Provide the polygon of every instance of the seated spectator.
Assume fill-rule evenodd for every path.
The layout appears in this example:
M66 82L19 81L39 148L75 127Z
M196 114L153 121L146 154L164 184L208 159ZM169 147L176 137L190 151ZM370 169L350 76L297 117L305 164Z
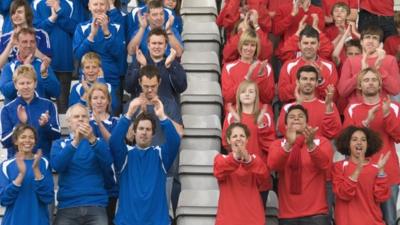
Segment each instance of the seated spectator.
M108 195L105 186L104 176L112 164L112 156L108 145L103 138L96 138L89 123L89 111L82 105L78 103L67 109L66 117L69 127L70 134L69 138L57 140L53 142L51 153L51 164L53 168L59 175L59 190L57 195L58 205L57 213L54 224L57 225L88 225L92 224L101 225L108 225L107 218L106 208L108 201Z
M170 10L172 13L173 18L174 16L174 26L177 31L181 34L183 29L183 23L182 18L180 15L181 0L163 0L163 4L165 8Z
M100 56L93 52L88 52L82 57L81 64L82 71L83 75L81 80L71 88L71 92L69 96L69 107L77 103L81 103L83 105L87 106L87 94L90 88L94 83L99 82L105 84L111 96L110 100L112 111L116 113L118 110L119 100L116 95L115 91L110 84L105 82L103 75L103 72L101 66L101 61Z
M176 58L176 51L172 48L168 56L166 53L166 47L168 43L168 37L165 31L160 28L155 28L149 32L147 44L149 51L145 56L140 49L136 49L136 56L133 60L132 64L130 65L126 76L125 89L131 94L132 98L138 97L142 91L139 81L140 70L143 66L150 65L157 67L162 81L159 87L158 94L163 97L173 100L179 105L180 94L186 90L187 86L187 81L186 72Z
M362 48L360 42L360 40L356 39L357 40L353 39L347 40L350 35L350 27L348 27L337 43L334 50L332 54L332 58L333 62L337 65L338 71L341 71L343 64L347 59L347 58L352 56L361 55L362 53Z
M246 15L244 19L240 19L237 23L235 27L232 32L232 34L225 44L223 51L223 64L237 60L240 56L238 49L238 45L241 35L245 32L250 29L254 29L257 34L257 38L261 45L261 49L260 53L257 58L261 61L266 60L270 60L272 56L273 48L271 41L268 38L268 33L261 30L258 24L258 14L256 10L250 10Z
M124 53L125 49L124 38L124 33L120 24L112 22L106 13L108 12L109 5L107 0L89 0L89 8L92 18L88 21L82 23L78 25L75 31L73 42L73 49L75 58L80 61L85 54L89 52L95 52L100 56L101 60L102 69L104 73L104 78L106 82L111 84L112 88L117 92L117 96L120 96L119 89L120 91L120 76L124 75L125 72L121 66L122 61L126 60Z
M367 128L350 126L344 130L337 140L336 145L338 150L348 158L334 164L333 178L334 192L336 197L335 216L335 224L340 225L361 225L368 224L385 225L379 204L390 198L390 191L388 183L388 178L385 172L384 168L388 160L390 153L380 156L377 164L372 163L369 158L382 147L382 141L378 134Z
M322 0L321 3L322 3L322 7L325 17L325 22L326 24L330 24L335 23L332 14L333 14L334 6L335 4L342 3L348 6L349 10L347 17L348 20L354 22L356 21L358 14L358 2L353 0Z
M235 104L236 100L235 98L237 89L240 83L244 80L252 80L256 82L260 91L260 101L264 104L270 104L274 96L274 85L275 85L272 67L265 61L260 61L256 59L262 50L259 39L256 32L253 30L248 30L241 35L238 45L238 49L240 56L240 58L233 62L225 64L222 70L221 80L222 88L222 93L224 100L224 105L225 111L227 103Z
M215 225L222 225L246 224L259 225L265 225L265 213L259 193L261 189L259 188L267 181L269 173L268 169L263 161L256 155L249 152L251 150L247 148L247 144L250 132L246 125L239 123L233 123L226 129L226 140L231 147L231 152L227 155L218 154L214 160L214 175L218 181L220 193L218 204L217 215Z
M41 149L45 157L49 158L52 141L60 137L60 129L58 119L58 115L56 107L51 101L40 97L35 93L35 86L37 86L37 77L34 68L29 65L22 65L17 68L13 75L13 83L19 96L9 103L5 105L1 111L2 138L1 138L3 147L7 149L7 159L13 158L15 151L11 136L14 132L17 125L22 124L28 124L34 127L38 133L38 137L34 151Z
M181 57L183 53L183 43L180 35L173 25L174 23L174 17L171 15L169 15L168 21L165 21L164 13L164 9L161 1L153 0L148 3L148 13L146 14L138 13L139 28L132 33L129 37L129 43L127 49L129 55L134 55L138 47L144 54L148 54L149 50L147 46L148 35L151 30L157 28L161 28L165 30L167 34L168 38L168 43L166 51L166 55L170 55L170 48L173 48L176 52L177 57ZM130 25L128 22L128 27Z
M259 25L259 27L263 32L268 33L271 31L271 19L268 13L268 0L226 0L222 9L217 18L216 22L219 26L224 28L227 35L226 39L229 40L233 29L236 23L241 19L245 18L249 13L253 15L252 21L254 21L253 25Z
M115 169L119 175L120 193L118 208L114 222L116 225L129 224L149 224L168 225L171 223L168 213L168 205L165 188L167 177L167 172L172 165L179 151L180 137L171 121L164 112L163 103L158 99L153 99L150 103L154 105L154 112L157 117L163 133L166 137L164 142L159 145L151 145L156 126L154 118L146 113L141 113L134 121L133 129L135 134L134 137L136 142L136 146L127 146L124 140L134 114L140 107L144 107L147 104L145 98L139 97L131 101L127 113L122 117L113 131L110 140L110 145L114 160Z
M3 17L3 21L1 33L4 34L9 32L13 30L12 20L10 14L10 10L12 2L16 1L14 0L2 0L0 3L0 15L4 16ZM31 5L33 1L34 0L26 0L29 6L30 5Z
M365 68L370 67L377 69L380 73L382 77L382 96L392 95L394 96L400 93L400 77L398 65L395 57L386 54L384 50L380 46L383 36L382 30L378 27L372 26L361 31L361 45L363 49L363 54L356 56L347 58L343 65L339 82L337 87L339 93L343 98L347 98L350 103L361 102L362 98L360 94L357 90L357 77L360 71Z
M11 21L13 26L13 30L0 36L0 69L6 63L16 59L18 50L15 45L17 44L16 35L21 28L32 28L33 13L31 8L28 3L24 0L12 1L10 9L11 17ZM43 61L50 60L49 57L51 57L51 51L50 40L48 35L46 31L39 29L35 29L35 34L37 46L37 50L34 54Z
M294 105L289 108L285 118L287 129L284 139L275 140L270 147L268 162L268 168L278 172L279 181L278 184L279 208L279 224L283 225L292 224L314 224L329 225L331 221L329 220L325 184L326 186L326 172L331 166L331 159L333 156L332 147L329 141L321 136L316 136L317 127L307 126L308 120L307 110L300 105Z
M68 95L70 91L70 87L72 78L72 74L74 70L74 64L72 46L73 35L78 23L84 21L83 9L81 7L79 0L37 0L31 5L34 12L34 22L35 27L45 30L49 34L52 45L57 46L52 48L52 58L51 65L55 73L61 84L61 94L57 102L58 107L61 113L65 113L68 107Z
M326 95L326 90L329 85L333 85L335 88L338 78L336 69L333 63L320 57L317 53L320 41L318 31L308 25L299 33L299 38L298 45L302 55L298 58L286 61L283 65L279 75L278 90L279 99L285 103L291 102L295 100L295 94L297 80L296 75L299 68L305 65L312 65L319 71L318 84L316 88L316 97L320 99L324 99Z
M35 88L39 96L48 99L53 98L57 98L60 93L60 85L52 69L49 65L49 61L43 61L36 57L34 55L37 49L36 47L35 30L28 28L23 28L16 34L18 54L16 59L6 64L3 68L2 73L0 77L0 90L5 98L5 104L11 101L17 97L17 91L14 86L13 79L13 74L16 69L20 66L24 64L29 64L33 66L36 73L37 86Z
M332 84L326 88L326 92L325 101L318 99L316 95L316 91L318 84L318 79L319 75L318 71L315 67L308 65L300 67L296 75L297 81L294 96L295 94L296 101L284 105L281 110L278 121L278 129L281 134L286 134L286 127L285 120L288 109L293 105L300 104L308 111L309 119L308 124L313 127L318 127L317 134L323 136L328 139L333 139L341 130L341 122L338 110L333 100L335 89Z
M384 81L377 69L367 68L361 71L357 77L356 89L361 93L361 101L350 103L344 114L344 127L351 125L362 127L367 127L373 130L379 134L383 142L382 148L377 152L371 156L371 162L376 164L380 161L381 155L391 152L384 171L387 173L392 193L388 201L382 204L381 206L386 224L396 224L396 205L400 181L400 169L399 160L396 151L395 143L400 142L400 118L399 111L400 105L396 102L391 102L387 96L382 96L381 93L384 86Z
M34 147L38 139L34 126L23 124L16 127L12 135L13 143L16 147L17 152L15 158L4 161L1 165L0 180L0 202L2 206L6 208L5 213L2 219L2 225L28 224L33 225L44 225L50 224L48 205L54 201L54 188L52 175L49 162L46 158L42 157L42 152L39 150L35 155Z
M396 28L396 34L392 35L387 38L386 39L384 43L384 50L385 50L387 54L394 56L395 56L398 63L400 69L400 12L396 12L394 18L394 20Z

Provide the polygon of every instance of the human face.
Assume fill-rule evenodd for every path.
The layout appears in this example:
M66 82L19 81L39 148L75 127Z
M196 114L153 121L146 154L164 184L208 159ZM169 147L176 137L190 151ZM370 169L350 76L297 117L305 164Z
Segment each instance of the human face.
M150 27L153 28L159 28L163 26L164 22L164 10L161 6L161 8L153 8L149 10L148 18Z
M107 0L90 0L88 6L91 13L93 17L94 18L95 18L99 15L105 15L108 10L109 5Z
M17 147L18 151L25 153L32 153L32 151L36 143L35 142L35 136L34 132L30 129L26 129L22 131L22 132L17 138L15 144Z
M355 159L359 159L360 157L365 155L367 147L367 139L365 133L359 130L360 131L355 131L352 135L350 141L350 152L351 158Z
M242 46L240 54L241 54L241 59L244 60L250 60L252 61L256 52L257 47L256 43L252 42L246 42L248 43L244 43Z
M333 18L335 23L338 24L343 25L346 21L347 15L348 17L346 9L342 7L335 7L332 12Z
M150 54L150 56L154 59L162 59L164 56L166 48L166 41L164 36L160 35L152 35L149 39L148 43L148 47Z
M107 112L107 108L109 103L109 100L107 96L103 91L99 90L94 90L91 96L91 102L90 100L92 110L97 113L102 113Z
M19 51L19 56L23 59L24 59L30 55L32 55L35 53L36 49L36 43L35 36L31 34L26 33L22 33L18 35L18 40L17 47Z
M242 148L246 146L248 141L248 137L246 135L244 130L240 127L234 127L232 130L230 137L229 136L227 140L228 144L230 144L232 151L235 151L242 146L243 146Z
M175 9L176 5L177 5L177 1L175 0L164 0L163 2L164 6L170 9Z
M68 120L68 123L71 131L73 132L79 128L80 124L86 123L87 125L89 122L89 118L88 111L84 108L80 106L75 106L70 113Z
M240 94L239 99L240 97L240 103L243 105L253 105L255 103L256 97L256 89L255 85L250 85L244 89Z
M159 83L156 76L150 79L144 75L141 79L140 84L143 92L146 98L146 99L151 100L155 97L157 96Z
M141 120L139 122L135 132L135 140L137 145L141 148L145 148L149 146L150 146L152 140L153 132L152 128L152 124L150 120Z
M347 57L352 56L360 55L361 53L361 49L357 48L359 47L352 46L350 46L346 48L346 55Z
M361 91L364 96L374 96L379 95L380 89L381 87L380 82L378 76L374 73L370 71L363 76L360 83L360 87Z
M11 15L11 19L14 26L22 26L26 25L26 19L25 10L24 6L19 6L16 11Z
M299 48L301 52L304 59L309 60L313 60L316 58L318 47L319 49L319 43L317 38L311 37L302 36L302 37L299 43Z
M90 82L95 82L97 79L100 73L100 68L98 64L98 63L90 60L86 62L85 63L83 66L83 73L85 77L86 80Z
M28 102L33 99L36 86L36 82L33 79L25 77L19 77L15 82L14 84L16 89L18 93L22 98L23 99Z
M307 124L306 123L306 116L302 110L298 109L293 109L288 113L287 120L287 126L288 128L292 128L298 133L299 133L303 132Z
M370 55L371 54L375 53L377 48L378 48L380 43L380 39L379 35L366 34L362 37L364 38L360 40L361 45L363 49L363 51Z
M299 80L297 81L299 86L299 90L301 94L306 95L310 95L314 94L315 89L317 86L317 75L313 72L301 72Z

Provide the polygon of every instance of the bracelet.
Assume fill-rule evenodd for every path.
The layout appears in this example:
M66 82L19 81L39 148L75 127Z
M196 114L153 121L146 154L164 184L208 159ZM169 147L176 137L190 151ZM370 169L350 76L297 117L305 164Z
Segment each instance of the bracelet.
M107 39L109 39L111 36L112 35L111 32L110 33L106 34L108 35L104 34L104 38Z

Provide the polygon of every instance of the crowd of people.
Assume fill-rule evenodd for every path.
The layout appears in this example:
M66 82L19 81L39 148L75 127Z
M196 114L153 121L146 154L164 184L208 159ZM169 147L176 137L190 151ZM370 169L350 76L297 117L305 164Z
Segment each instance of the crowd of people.
M188 87L187 75L179 61L185 49L181 36L184 22L180 14L181 0L154 0L138 1L138 7L127 12L127 0L1 0L0 13L4 18L0 43L0 91L4 98L4 105L1 111L1 144L7 151L7 159L0 166L0 205L7 207L1 224L8 225L108 225L167 225L172 223L180 190L178 171L179 146L184 133L179 97ZM223 103L222 150L214 159L214 172L220 191L216 220L216 225L265 225L265 206L270 189L277 192L279 204L279 225L395 225L400 178L400 167L395 145L400 142L400 14L394 13L394 0L225 0L215 21L224 32L221 80ZM69 136L61 137L59 114L66 114ZM334 161L335 151L344 155L342 160ZM56 195L57 209L54 219L52 207ZM130 100L123 99L123 91L129 93ZM57 184L53 180L53 174L57 174Z

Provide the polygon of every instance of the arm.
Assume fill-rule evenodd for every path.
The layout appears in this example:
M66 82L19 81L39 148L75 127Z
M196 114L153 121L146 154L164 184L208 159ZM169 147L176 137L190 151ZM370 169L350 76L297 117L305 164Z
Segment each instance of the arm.
M76 28L74 35L73 42L73 52L76 59L80 61L80 60L83 56L85 54L88 52L92 51L92 44L87 38L84 34L82 30L81 26L78 25Z
M323 79L321 83L319 83L316 89L317 94L320 99L324 99L326 96L326 91L329 85L331 85L334 87L336 87L338 82L338 75L336 70L336 66L332 63L329 63L329 67L324 65L322 66L321 75ZM334 100L336 98L335 94L334 96Z
M260 42L261 46L261 50L260 54L258 58L262 61L267 59L270 60L272 56L273 52L273 45L271 41L269 40L268 35L264 30L260 29L259 29L255 32L257 32ZM268 17L269 19L269 16Z
M244 169L255 176L257 183L258 187L270 186L269 172L267 167L265 163L263 162L261 158L253 154L253 155L249 156L251 157L251 161L248 163L242 163Z
M50 204L53 202L54 198L54 187L52 173L50 168L46 168L44 164L41 169L42 175L43 175L42 179L36 180L35 178L34 183L34 190L38 198L42 203L46 204ZM40 163L44 163L44 159L42 159Z
M176 52L176 55L179 59L182 55L184 50L183 47L183 43L180 35L176 29L172 28L171 29L166 31L168 35L168 43L172 49L173 48Z
M292 11L292 13L287 13L293 9L290 8L294 8L296 7L291 7L287 5L278 9L276 14L273 19L272 28L272 33L278 36L285 32L292 24L299 20L296 19L297 13L296 13Z
M129 65L125 78L125 90L133 96L131 97L136 97L140 91L139 76L139 72L141 67L140 63L136 60L136 57L133 57L133 62Z
M4 66L0 77L0 90L3 95L8 99L13 99L17 97L17 92L14 86L14 84L12 80L12 76L13 72L11 69L11 63L8 63L8 64Z
M294 34L286 40L283 45L282 48L278 49L277 54L277 55L282 62L284 62L288 60L297 58L298 56L297 52L298 53L300 51L298 46L299 36L295 34Z
M232 173L237 169L238 169L240 164L233 157L232 153L228 154L230 155L226 155L218 154L214 159L214 175L217 179L219 182L223 182L226 178L228 176Z
M8 170L4 163L0 166L2 167L2 171L0 173L0 204L3 206L12 206L18 196L21 187L14 184L14 182L10 179L8 174L4 174L4 172L8 173Z
M391 194L391 192L389 186L388 178L387 176L381 177L378 176L375 180L375 183L373 189L375 202L382 203L386 201L390 198Z
M266 160L263 162L267 163L269 149L273 141L276 140L276 136L275 129L274 119L271 107L269 105L268 107L268 111L263 114L263 118L262 123L258 125L258 142L261 149L264 153L264 157L261 159Z
M312 161L317 168L321 170L327 170L331 165L331 160L330 160L333 156L333 152L332 147L330 143L327 139L323 138L319 139L320 143L318 143L315 138L314 140L314 149L307 149L310 155L310 157Z
M107 39L105 38L107 52L116 60L114 61L119 61L126 60L126 56L124 60L124 58L125 54L120 54L125 51L125 44L124 46L125 41L122 27L119 25L113 25L109 24L109 31L111 35L111 37ZM119 26L120 27L115 27L115 26Z
M165 136L165 138L166 142L162 145L162 149L161 151L163 163L164 164L166 169L168 170L170 168L174 161L178 153L180 144L180 136L177 131L177 130L172 122L172 120L168 119L163 119L165 120L160 120L161 129L162 129Z
M235 101L236 95L236 91L239 84L237 84L233 78L233 77L227 70L225 65L222 71L221 79L222 89L222 95L226 104L228 102L234 103Z
M129 42L128 47L127 45L127 50L129 55L134 55L137 48L139 48L145 32L145 29L147 29L147 26L145 27L140 26L140 27L133 37Z
M16 110L15 112L11 112L9 111L9 107L3 107L1 111L1 128L2 126L1 132L2 130L1 142L4 148L9 148L13 146L12 137L14 129L15 124L11 121L14 121L9 117L13 114L11 113L15 113L16 115Z
M346 177L344 174L344 168L343 163L345 162L337 162L339 163L335 163L332 176L333 180L333 191L338 198L344 201L350 201L355 197L357 189L357 181L352 180L350 177Z
M0 68L3 68L4 65L7 64L8 60L8 58L11 52L12 52L13 46L14 45L12 39L11 41L12 36L6 46L3 50L0 55Z
M49 117L48 121L44 126L40 126L38 130L39 133L41 133L43 134L38 136L46 137L46 139L51 140L55 140L60 138L61 136L60 127L58 119L58 115L55 104L53 103L49 103L48 113Z
M34 27L44 30L50 34L55 25L54 16L51 15L51 11L50 7L46 6L45 1L41 1L43 2L38 2L40 3L36 5L34 4L32 5L33 15L33 23Z
M393 57L389 56L385 56L388 58L390 57L390 59L391 60L387 59L386 60L390 61L388 66L383 67L382 65L379 69L380 73L381 71L382 79L382 87L388 94L392 95L396 95L400 93L400 77L399 68L396 59Z
M58 98L60 94L60 84L54 72L51 67L48 67L47 72L48 74L46 78L41 77L43 78L41 80L45 93L46 97Z
M177 94L179 94L185 91L187 87L187 78L186 73L181 64L176 60L174 60L169 68L167 68L167 70L169 74L169 81L171 85Z
M333 51L334 50L334 46L327 36L322 32L319 33L320 37L320 45L318 51L318 55L326 59L330 59Z
M92 145L93 150L95 154L97 161L104 172L107 172L111 166L113 162L113 159L108 145L105 140L101 138L97 138L97 140L94 145Z
M290 154L284 147L285 143L286 145L286 141L287 140L284 139L280 140L275 140L271 145L269 149L268 162L268 168L275 171L279 171L284 169Z
M231 31L233 29L234 25L240 18L239 8L240 6L240 1L238 0L228 0L230 1L226 1L224 7L221 11L217 18L216 22L220 27L224 27L227 31Z
M58 15L56 22L56 23L58 26L60 28L65 32L72 36L73 35L78 24L78 21L73 18L74 15L71 16L69 15L73 9L68 10L68 9L61 7L59 11L57 11L57 15Z
M58 172L59 173L65 172L68 168L68 166L71 162L74 155L77 149L78 148L74 147L71 143L73 142L65 142L61 140L60 140L53 142L51 150L51 162L52 168Z
M399 143L400 141L400 118L399 114L400 112L396 112L391 108L388 116L387 116L383 118L385 133L389 135L392 139L393 138L396 143ZM399 109L399 105L395 104L397 105L393 105L393 108L395 108ZM393 104L395 103L391 103L391 105Z
M260 94L260 100L262 103L271 104L275 94L275 87L274 74L271 66L268 64L265 65L264 68L260 68L263 64L264 63L260 63L260 67L255 69L255 72L253 72L252 79L256 82L258 86L260 91L259 96ZM263 71L260 75L258 74L261 69Z
M126 159L128 153L128 149L125 143L124 139L127 132L129 128L131 121L127 118L123 115L112 132L109 141L110 148L114 159L114 164L118 173L121 173L123 168L124 163Z
M224 48L223 49L223 63L227 63L235 60L239 58L240 57L238 52L237 48L241 34L243 33L239 32L236 34L231 36L225 44Z
M340 96L344 97L342 98L346 98L349 96L356 90L357 84L356 74L353 74L354 70L352 63L351 58L347 58L343 65L341 73L341 76L337 86L338 91Z
M278 93L279 99L283 102L289 102L295 100L294 91L296 87L296 83L292 83L291 79L291 75L287 73L288 68L287 67L288 64L286 62L282 67L279 78L278 85Z
M326 112L325 112L323 117L322 119L321 134L325 137L332 139L336 137L336 135L338 135L341 130L342 127L340 118L338 110L335 104L333 102L333 112L330 113Z

